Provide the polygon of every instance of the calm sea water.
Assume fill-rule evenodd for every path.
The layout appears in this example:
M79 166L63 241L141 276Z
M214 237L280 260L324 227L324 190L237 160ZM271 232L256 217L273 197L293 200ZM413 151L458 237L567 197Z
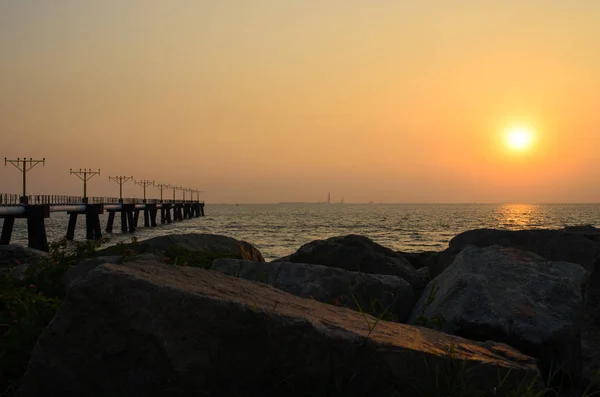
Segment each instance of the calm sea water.
M140 239L166 234L198 232L220 234L248 241L258 247L267 260L273 259L290 254L302 245L313 240L352 233L364 235L387 247L408 252L439 250L445 249L449 240L457 234L467 230L484 227L510 229L539 228L560 228L566 226L587 224L600 226L600 204L429 204L276 204L272 205L206 205L206 217L150 228L139 228L134 235ZM68 219L66 214L52 213L46 224L49 241L55 240L64 236ZM26 244L25 220L16 220L12 242ZM116 233L104 236L110 238L110 244L131 239L131 234ZM79 218L76 239L83 239L85 235L84 217ZM106 213L101 219L102 227L106 225ZM114 226L120 225L118 215Z

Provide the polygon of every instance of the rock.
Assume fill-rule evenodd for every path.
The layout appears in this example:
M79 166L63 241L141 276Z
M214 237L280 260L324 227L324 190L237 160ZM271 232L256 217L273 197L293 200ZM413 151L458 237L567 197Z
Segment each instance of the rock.
M363 311L378 317L404 322L408 317L415 303L415 297L411 286L404 280L396 276L359 273L326 266L286 262L267 263L232 259L216 259L210 269L235 277L261 282L303 298L311 298L321 302ZM356 305L355 298L359 305L360 309Z
M222 257L230 257L234 258L258 261L265 261L259 250L250 243L219 235L191 233L191 234L168 235L151 238L143 241L127 244L112 246L97 252L97 256L109 256L122 255L125 251L129 250L135 253L153 253L162 256L171 249L176 246L184 250L192 252L201 252L207 255L207 260L206 267L210 266L215 258Z
M509 344L523 352L541 360L544 370L561 368L573 375L578 374L580 369L581 331L583 316L583 287L587 281L588 274L582 266L573 263L549 261L535 254L507 247L495 246L480 248L467 245L444 272L430 282L414 309L409 322L414 324L423 319L442 318L441 325L442 331L474 340L492 340Z
M488 391L506 376L506 381L496 395L505 395L518 385L539 381L539 373L532 359L502 344L481 344L422 328L382 321L375 325L375 319L347 309L297 297L262 284L234 278L204 269L164 265L151 262L141 262L119 265L103 264L72 285L58 314L39 338L19 390L20 396L181 396L198 395L223 396L337 395L352 396L403 395L432 395L428 389L444 393L443 385L435 386L437 377L447 374L449 380L457 377L477 395L483 390Z
M340 268L351 271L374 274L393 275L405 279L417 293L423 289L429 279L423 272L419 273L404 256L380 245L366 237L357 235L348 235L313 241L302 246L293 254L285 258L290 262L316 264Z
M413 253L408 253L399 251L398 253L402 255L406 259L407 259L412 266L416 269L427 268L429 267L431 263L437 262L439 255L440 257L440 252L429 251Z
M32 272L35 272L35 266L28 263L23 263L13 268L13 271L12 276L18 280L22 281L26 279Z
M449 248L441 254L439 260L430 266L431 277L436 277L452 262L454 258L462 249L468 245L483 247L494 245L501 245L535 253L551 261L565 261L579 264L586 268L589 272L593 273L600 254L600 244L578 234L559 230L526 230L514 231L491 229L478 229L459 234L449 242ZM600 286L600 273L597 278ZM596 276L592 276L593 283Z
M73 283L98 266L107 263L117 264L122 263L124 258L121 256L102 256L100 257L94 257L85 259L68 269L63 276L63 282L67 290L70 288ZM135 256L135 260L151 260L158 261L161 259L153 254L141 254Z
M562 232L574 234L579 235L586 238L596 242L600 242L600 229L596 228L591 225L582 225L578 226L571 226L561 229Z
M10 244L8 245L0 245L0 268L15 267L23 263L36 264L39 262L44 261L49 255L45 252L14 244Z

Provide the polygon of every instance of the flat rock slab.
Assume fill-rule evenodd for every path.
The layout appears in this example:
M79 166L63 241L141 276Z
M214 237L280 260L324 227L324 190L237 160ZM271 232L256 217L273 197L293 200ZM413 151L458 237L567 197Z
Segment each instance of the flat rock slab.
M584 304L582 291L589 275L581 265L567 262L550 261L533 253L506 247L496 246L482 248L467 246L441 274L430 282L411 315L411 324L442 317L443 321L437 321L442 331L476 340L492 340L506 343L528 354L541 359L547 369L566 370L573 374L579 373L581 361L581 332Z
M518 384L539 378L539 373L532 359L504 345L485 345L426 329L382 321L370 329L376 320L351 310L297 297L262 284L234 278L212 271L147 262L121 265L105 264L94 269L72 286L57 316L39 338L20 388L20 396L271 396L290 395L359 396L390 395L395 391L403 395L429 395L437 377L445 373L460 373L460 379L476 393L490 390L506 375L505 388L510 391ZM496 395L505 395L503 388Z
M232 276L263 283L304 298L311 298L321 302L363 311L378 317L402 322L406 321L416 301L413 290L409 283L400 277L388 275L377 275L347 271L342 269L319 265L285 262L274 262L270 263L229 259L215 259L210 269Z

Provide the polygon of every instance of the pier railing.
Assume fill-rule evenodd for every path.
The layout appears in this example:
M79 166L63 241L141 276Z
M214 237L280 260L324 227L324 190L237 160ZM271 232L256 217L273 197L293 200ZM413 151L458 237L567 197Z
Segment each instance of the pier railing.
M57 195L27 195L27 203L30 205L70 205L85 204L83 197L79 196ZM0 193L0 206L8 206L19 205L22 203L21 196L17 194L8 194ZM87 204L120 204L119 198L111 197L87 197ZM124 204L140 204L144 203L144 200L139 198L124 198L122 202ZM204 203L203 201L189 200L163 200L162 203L181 203L185 202ZM146 199L145 203L150 204L159 204L162 202L158 199Z
M157 227L157 215L160 214L160 223L164 224L204 216L204 202L193 200L166 200L129 198L121 199L110 197L87 197L60 195L31 195L24 197L13 194L0 194L0 217L3 221L0 237L0 245L10 244L15 219L27 218L28 246L35 249L48 250L48 245L44 219L49 218L51 213L60 212L66 212L69 216L66 237L67 241L74 239L78 215L84 215L86 224L86 240L98 240L102 238L102 234L99 215L108 212L106 232L112 233L115 219L118 212L121 217L121 232L135 232L141 214L143 215L145 227Z

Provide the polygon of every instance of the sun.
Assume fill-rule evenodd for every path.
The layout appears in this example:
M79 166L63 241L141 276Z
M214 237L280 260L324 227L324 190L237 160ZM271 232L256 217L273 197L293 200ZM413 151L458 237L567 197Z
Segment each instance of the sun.
M514 126L506 129L506 142L509 148L516 151L523 151L528 149L532 146L534 137L534 132L531 128L523 126Z

